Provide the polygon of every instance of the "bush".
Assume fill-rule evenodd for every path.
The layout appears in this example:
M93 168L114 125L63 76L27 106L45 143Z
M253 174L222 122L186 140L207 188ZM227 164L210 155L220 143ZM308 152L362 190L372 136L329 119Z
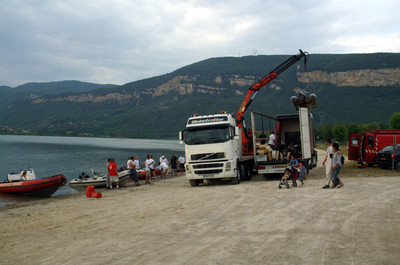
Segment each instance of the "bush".
M400 129L400 113L395 112L391 117L390 120L390 129Z

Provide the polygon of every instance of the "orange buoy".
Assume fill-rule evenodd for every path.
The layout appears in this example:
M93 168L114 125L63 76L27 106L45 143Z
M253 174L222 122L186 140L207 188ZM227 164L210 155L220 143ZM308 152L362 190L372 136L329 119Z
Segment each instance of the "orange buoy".
M98 192L92 192L91 195L92 198L102 198L102 193Z
M86 195L89 199L89 197L92 197L92 193L95 193L95 187L92 185L88 185L90 186L87 186L86 193Z

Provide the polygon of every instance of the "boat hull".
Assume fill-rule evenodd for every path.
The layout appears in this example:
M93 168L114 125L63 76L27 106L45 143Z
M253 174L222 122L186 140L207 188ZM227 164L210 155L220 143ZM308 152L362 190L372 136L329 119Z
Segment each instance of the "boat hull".
M61 174L45 178L32 180L13 182L0 183L0 193L15 194L21 195L38 196L46 197L50 196L54 193L61 187L65 185L67 181L64 175Z

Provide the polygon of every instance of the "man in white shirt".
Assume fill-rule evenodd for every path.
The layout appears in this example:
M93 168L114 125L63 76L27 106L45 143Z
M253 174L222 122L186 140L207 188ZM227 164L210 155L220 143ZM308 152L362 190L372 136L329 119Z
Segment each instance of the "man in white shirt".
M271 132L269 139L269 144L271 148L275 147L276 143L276 137L274 133L275 132Z
M165 178L167 174L169 167L166 161L164 160L163 160L160 165L161 173L161 178Z
M164 155L162 155L159 160L160 164L163 162L165 162L168 166L168 159L166 159Z
M334 152L332 146L332 141L331 139L327 139L326 141L327 149L326 155L324 160L322 164L326 167L325 171L326 175L326 182L324 186L321 188L326 189L330 188L330 184L332 176L332 160Z
M185 160L184 156L182 153L181 157L178 158L178 162L180 163L180 171L183 175L184 170Z
M129 169L129 170L133 168L133 162L132 157L129 157L127 162L126 165L127 169Z
M150 155L150 158L148 164L151 174L152 179L154 177L155 179L155 171L154 173L155 167L155 162L152 155L151 157Z
M150 160L150 155L147 155L147 158L145 162L146 176L146 180L145 184L151 184L149 180L151 176L151 174L150 165L149 165L151 161Z
M138 171L141 167L140 162L140 161L138 156L136 156L136 158L133 162L133 163L135 166Z

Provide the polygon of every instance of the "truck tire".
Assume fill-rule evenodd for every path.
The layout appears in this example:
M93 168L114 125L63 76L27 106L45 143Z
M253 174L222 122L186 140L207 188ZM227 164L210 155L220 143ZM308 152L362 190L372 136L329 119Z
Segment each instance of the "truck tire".
M252 167L251 163L247 162L246 165L246 180L251 180L252 168Z
M192 187L197 186L199 186L199 182L196 180L189 180L189 182Z
M237 161L237 165L235 171L235 175L236 175L235 177L231 179L231 183L234 185L240 184L241 178L241 173L242 173L240 161L238 159Z
M247 163L241 165L241 171L242 169L241 175L242 177L242 181L247 181L251 179L251 167L249 162L245 162Z
M317 154L314 154L312 157L312 168L318 167L317 166L318 158Z

